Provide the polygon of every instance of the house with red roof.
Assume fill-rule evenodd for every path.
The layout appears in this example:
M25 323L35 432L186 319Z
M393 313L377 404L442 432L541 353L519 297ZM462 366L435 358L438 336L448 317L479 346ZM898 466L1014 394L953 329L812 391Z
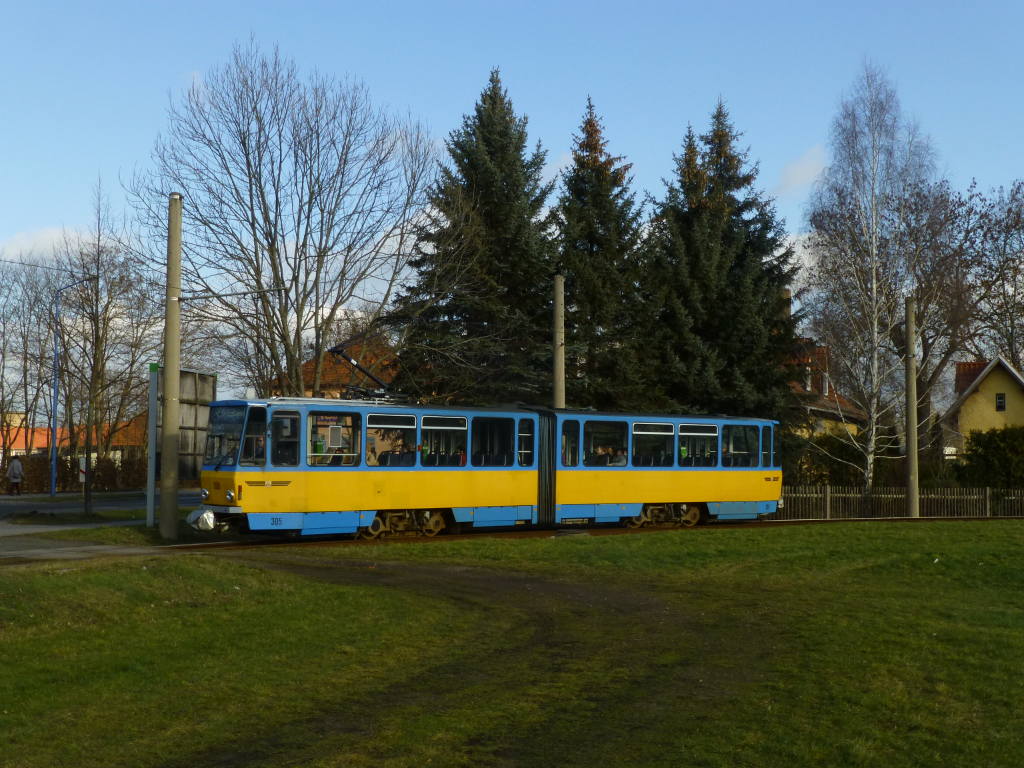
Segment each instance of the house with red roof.
M1024 376L1001 355L991 360L956 362L955 383L956 400L940 419L943 429L945 455L949 458L956 458L963 449L967 438L972 432L1016 426L1024 426Z

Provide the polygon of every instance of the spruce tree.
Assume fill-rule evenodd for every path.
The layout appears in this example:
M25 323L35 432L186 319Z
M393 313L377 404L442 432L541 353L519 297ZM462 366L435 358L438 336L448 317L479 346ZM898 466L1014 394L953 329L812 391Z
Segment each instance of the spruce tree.
M642 288L654 318L645 337L650 345L648 377L658 385L661 407L709 412L781 417L789 393L787 364L794 350L794 325L784 292L794 277L793 254L770 200L753 188L758 170L735 145L740 136L731 125L725 106L720 102L712 116L709 132L698 137L688 129L682 155L676 157L676 173L655 213Z
M448 162L443 164L432 192L420 249L412 264L416 277L399 298L389 320L402 334L395 388L423 399L470 403L526 402L549 403L551 386L551 304L552 250L541 215L553 185L541 181L546 153L538 146L527 154L527 119L516 115L495 69L474 110L447 139Z
M635 315L636 250L639 238L639 212L629 188L629 164L623 164L623 158L609 154L601 123L589 97L579 135L573 135L572 165L562 176L562 190L555 214L559 237L560 265L566 275L566 399L571 406L609 409L636 407L639 385L634 354L636 329L632 320Z

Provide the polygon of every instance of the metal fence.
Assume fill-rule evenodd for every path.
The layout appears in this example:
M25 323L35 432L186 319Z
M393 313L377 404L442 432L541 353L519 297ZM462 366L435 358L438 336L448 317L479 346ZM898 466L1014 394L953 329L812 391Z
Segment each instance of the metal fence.
M839 520L907 518L906 489L902 487L875 488L868 492L856 487L826 486L783 486L784 508L768 519L775 520ZM931 488L919 490L920 516L924 518L961 518L1024 517L1024 489L964 488Z

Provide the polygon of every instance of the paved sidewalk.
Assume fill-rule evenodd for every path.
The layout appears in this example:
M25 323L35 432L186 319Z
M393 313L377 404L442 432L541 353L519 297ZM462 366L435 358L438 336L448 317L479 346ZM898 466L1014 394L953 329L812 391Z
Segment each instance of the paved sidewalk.
M62 560L75 560L106 556L145 555L161 554L163 549L155 547L137 547L93 544L48 538L39 538L29 535L7 537L0 539L0 565L10 565L21 562L32 562ZM54 526L47 526L48 530L53 530Z
M0 565L8 565L18 562L79 559L102 556L157 554L163 550L159 547L144 547L97 544L56 539L38 535L62 530L145 525L145 520L120 520L112 519L99 522L71 522L64 524L59 522L61 515L79 515L85 510L81 494L60 494L52 499L47 493L19 496L0 496ZM146 504L145 492L136 491L97 494L93 499L93 510L111 512L144 509ZM179 490L178 502L181 507L197 506L199 502L199 491L194 489ZM46 519L46 523L13 523L6 519L16 515L22 520L37 515ZM159 516L159 493L156 508Z
M27 523L15 523L9 522L5 519L0 519L0 538L27 536L69 529L87 529L107 527L136 526L142 526L146 522L142 520L125 520L119 521L115 520L92 523L72 523L64 524L55 522L35 524Z

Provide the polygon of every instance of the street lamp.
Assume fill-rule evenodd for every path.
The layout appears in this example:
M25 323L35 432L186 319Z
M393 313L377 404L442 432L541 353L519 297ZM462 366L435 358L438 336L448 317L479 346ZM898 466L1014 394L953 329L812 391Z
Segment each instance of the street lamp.
M58 443L57 439L57 415L59 391L59 361L61 334L60 325L60 304L62 292L86 282L99 279L97 275L92 275L59 288L55 291L54 308L54 343L52 384L51 421L50 437L51 449L50 495L53 498L56 494Z

